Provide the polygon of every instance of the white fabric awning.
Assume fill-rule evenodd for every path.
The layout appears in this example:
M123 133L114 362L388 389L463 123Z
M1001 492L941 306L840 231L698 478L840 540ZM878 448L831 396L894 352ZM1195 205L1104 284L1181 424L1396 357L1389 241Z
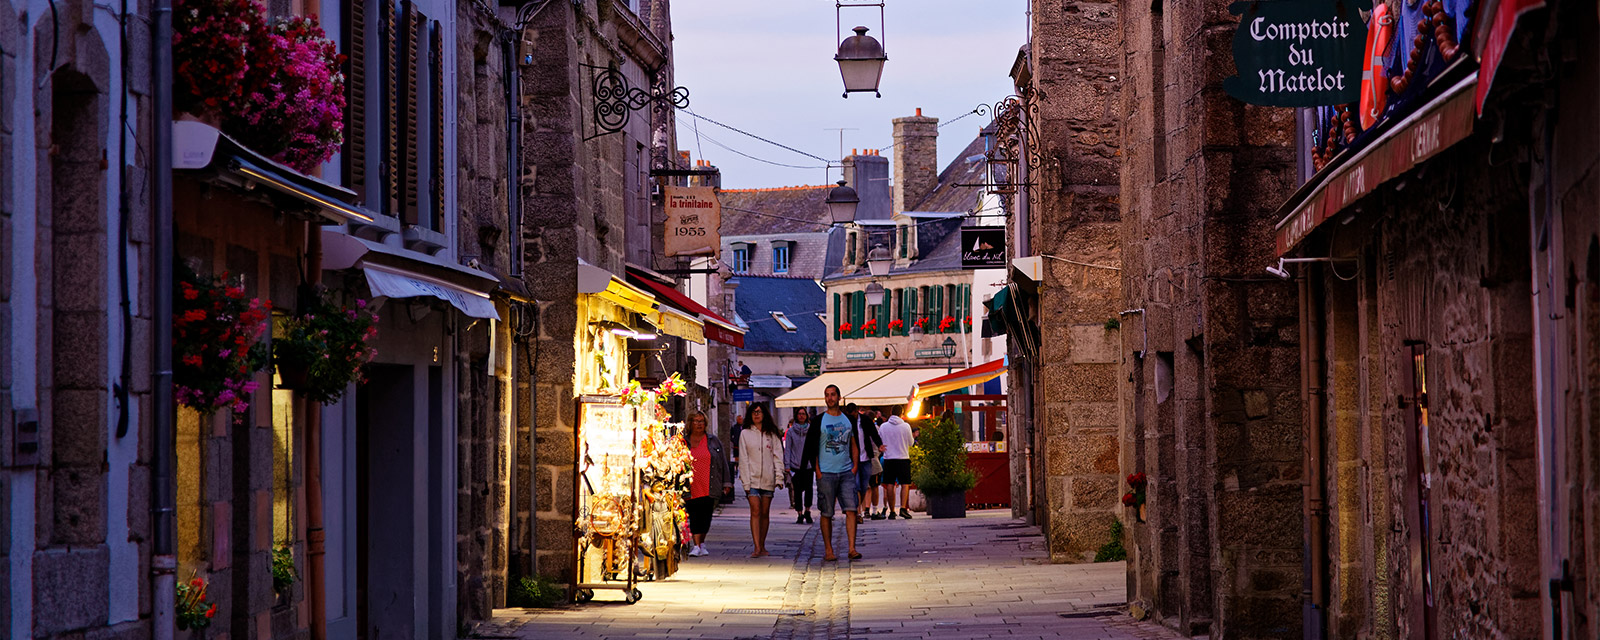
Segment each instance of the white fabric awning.
M852 393L889 373L888 369L825 372L808 382L777 398L774 404L778 407L825 407L824 393L828 385L837 385L845 403L851 402L850 397Z
M500 319L495 307L488 295L460 287L438 279L389 267L367 264L362 268L374 297L400 298L417 297L433 297L446 301L470 317L489 319Z
M913 390L918 383L945 372L945 369L895 369L878 379L846 396L846 402L852 402L864 406L879 406L904 405L910 401Z

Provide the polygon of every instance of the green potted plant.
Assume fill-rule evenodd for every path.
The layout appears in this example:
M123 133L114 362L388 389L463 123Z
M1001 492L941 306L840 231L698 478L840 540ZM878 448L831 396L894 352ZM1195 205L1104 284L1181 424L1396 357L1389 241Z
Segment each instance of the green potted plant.
M932 518L965 518L965 493L977 485L977 475L967 466L967 453L959 426L949 416L942 416L924 425L917 446L921 453L913 471L913 483L926 496L928 513Z

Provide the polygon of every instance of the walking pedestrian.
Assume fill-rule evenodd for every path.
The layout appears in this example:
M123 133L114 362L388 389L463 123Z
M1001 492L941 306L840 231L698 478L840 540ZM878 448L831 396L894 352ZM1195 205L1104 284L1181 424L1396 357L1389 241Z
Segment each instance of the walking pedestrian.
M888 519L894 519L896 515L896 491L898 490L899 517L908 519L912 517L908 507L909 490L911 485L910 448L914 442L912 427L901 417L903 408L897 404L891 410L891 417L878 429L884 445L882 484L885 494L886 511Z
M750 508L750 525L754 548L751 557L762 557L768 555L765 544L770 524L770 507L775 491L783 486L786 469L783 462L782 432L766 407L765 403L753 403L747 417L747 427L741 434L738 447L740 451L739 460L740 477L745 489Z
M803 465L805 439L810 429L809 414L805 408L800 408L795 411L794 418L787 427L784 439L784 462L790 473L790 490L791 506L797 512L796 524L812 523L810 513L813 479L811 470Z
M859 497L856 482L859 447L855 419L840 408L840 388L830 384L825 389L826 411L813 418L806 437L802 467L814 469L821 531L824 544L824 561L837 561L832 541L832 520L836 504L845 514L849 557L853 560L863 557L856 549Z
M685 504L689 519L692 547L688 555L696 557L710 555L703 544L709 528L718 497L732 492L732 483L728 473L727 461L722 443L708 428L708 420L703 412L696 412L690 416L684 435L685 441L691 453L692 463L689 497Z
M853 402L846 407L846 413L852 416L856 424L856 438L863 445L859 451L857 484L860 494L859 503L861 510L861 519L865 519L869 515L874 515L873 511L875 499L874 488L878 486L881 479L878 474L873 473L872 464L883 451L882 441L874 421L870 415L870 410L861 410Z

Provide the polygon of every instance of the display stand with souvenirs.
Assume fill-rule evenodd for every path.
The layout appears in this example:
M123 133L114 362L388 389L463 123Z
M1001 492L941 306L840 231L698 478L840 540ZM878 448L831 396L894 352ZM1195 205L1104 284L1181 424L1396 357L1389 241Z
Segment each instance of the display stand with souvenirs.
M575 544L574 598L581 602L593 598L595 589L619 589L630 604L642 598L637 581L666 579L676 571L681 560L687 522L684 499L692 470L692 458L682 438L683 424L671 422L661 402L685 392L685 383L675 373L654 390L646 390L635 380L618 396L582 396L578 402L578 443Z

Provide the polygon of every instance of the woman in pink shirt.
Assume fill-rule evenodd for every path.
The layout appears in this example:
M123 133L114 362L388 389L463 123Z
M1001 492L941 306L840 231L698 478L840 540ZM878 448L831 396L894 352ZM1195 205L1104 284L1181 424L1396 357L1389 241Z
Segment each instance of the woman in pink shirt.
M732 492L732 482L727 476L728 464L722 444L707 428L708 420L703 412L696 412L689 417L684 437L692 457L692 472L688 497L685 504L688 513L693 545L689 555L698 557L709 555L703 543L720 495Z

